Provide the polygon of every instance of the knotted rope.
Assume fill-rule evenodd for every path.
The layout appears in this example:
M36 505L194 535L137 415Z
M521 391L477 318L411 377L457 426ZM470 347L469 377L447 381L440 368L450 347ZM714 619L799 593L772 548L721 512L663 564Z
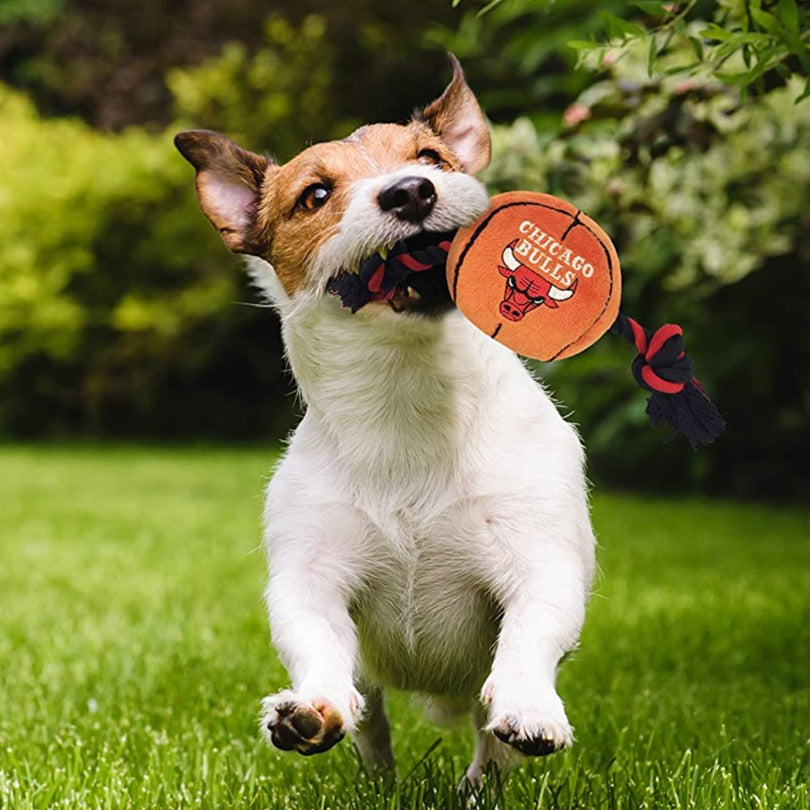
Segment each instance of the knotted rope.
M397 286L405 281L410 274L445 265L453 233L426 233L398 242L384 258L378 251L361 262L358 273L343 272L329 282L327 289L341 299L342 303L354 313L371 301L389 300L394 294Z
M652 334L635 320L620 313L610 331L635 345L638 353L630 367L637 384L651 393L646 410L653 426L668 426L686 437L693 449L712 442L725 429L725 421L694 375L692 359L685 354L682 328L675 324L665 324Z

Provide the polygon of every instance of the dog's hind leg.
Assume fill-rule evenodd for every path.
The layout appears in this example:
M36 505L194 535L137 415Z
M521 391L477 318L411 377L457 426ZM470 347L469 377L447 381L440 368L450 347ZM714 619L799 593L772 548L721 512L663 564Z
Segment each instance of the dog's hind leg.
M365 698L365 711L351 735L360 756L364 769L370 776L393 779L395 775L395 763L391 742L390 727L385 708L383 691L380 687L360 685Z
M487 713L485 708L479 704L473 710L473 720L476 736L476 746L473 760L466 772L460 788L463 789L468 786L477 786L488 772L496 777L505 773L517 764L519 758L514 749L508 745L500 741L492 732L485 729L487 721Z

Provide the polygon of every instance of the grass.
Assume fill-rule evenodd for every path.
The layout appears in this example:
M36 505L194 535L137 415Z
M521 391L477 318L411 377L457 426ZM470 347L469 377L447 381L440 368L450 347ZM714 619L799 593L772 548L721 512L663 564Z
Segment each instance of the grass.
M389 700L401 781L393 791L359 777L355 754L347 740L325 755L308 759L272 751L257 738L259 697L285 684L285 676L270 647L262 602L264 559L259 545L261 493L274 454L268 450L9 447L0 451L0 807L411 808L461 806L452 791L470 756L472 740L467 729L440 730L429 724L407 696L395 693ZM501 808L810 808L810 511L695 500L663 500L596 493L593 506L603 572L592 600L581 648L561 673L560 688L579 739L571 752L528 763L508 778L499 800Z

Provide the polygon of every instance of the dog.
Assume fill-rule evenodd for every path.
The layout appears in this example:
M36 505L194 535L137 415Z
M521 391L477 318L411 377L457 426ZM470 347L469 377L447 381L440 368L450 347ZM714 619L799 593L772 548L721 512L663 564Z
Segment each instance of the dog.
M560 661L578 642L595 565L582 446L578 434L517 356L476 329L453 307L444 282L427 285L406 279L387 300L375 301L353 314L329 291L330 282L368 256L416 235L453 231L475 220L488 206L487 192L474 176L490 162L490 129L455 57L450 55L453 76L443 94L404 124L366 124L343 140L312 145L284 165L243 149L223 135L202 130L179 133L175 144L195 169L199 205L232 251L249 255L250 273L280 313L285 350L306 410L267 489L264 518L269 574L266 598L273 641L292 686L264 699L262 729L274 747L309 755L327 751L349 733L371 775L390 774L395 769L382 689L388 686L425 695L435 714L452 717L472 710L478 743L465 779L476 784L490 765L504 769L521 757L551 754L572 744L573 733L554 683Z

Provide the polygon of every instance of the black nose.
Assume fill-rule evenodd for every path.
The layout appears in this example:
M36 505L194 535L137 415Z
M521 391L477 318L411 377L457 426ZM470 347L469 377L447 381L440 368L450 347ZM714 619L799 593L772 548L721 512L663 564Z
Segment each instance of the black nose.
M436 201L436 191L432 182L426 178L417 176L409 176L400 179L381 190L378 196L379 207L384 211L391 211L400 219L412 222L420 222L426 218L431 211Z

